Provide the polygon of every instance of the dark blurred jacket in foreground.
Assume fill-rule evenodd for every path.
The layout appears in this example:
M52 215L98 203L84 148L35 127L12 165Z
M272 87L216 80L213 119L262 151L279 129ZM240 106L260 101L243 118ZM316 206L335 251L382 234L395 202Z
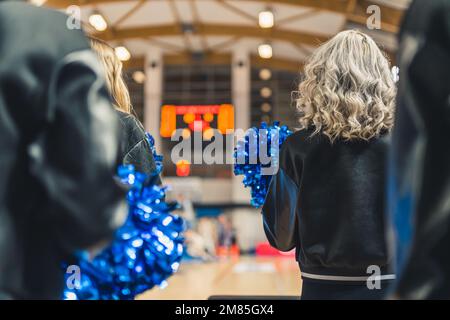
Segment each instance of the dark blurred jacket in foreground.
M59 12L32 6L20 2L0 1L0 244L0 298L23 299L57 299L62 297L63 273L61 262L78 249L84 249L110 237L115 229L122 223L126 213L123 201L123 192L113 179L118 159L121 134L119 121L112 107L99 64L81 30L70 30L67 26L67 16Z
M426 1L420 0L414 2L406 16L400 35L399 65L400 75L396 120L394 128L390 162L389 185L389 207L394 227L392 234L395 240L399 281L397 285L396 294L402 299L450 299L450 147L449 143L450 119L450 1L446 0Z

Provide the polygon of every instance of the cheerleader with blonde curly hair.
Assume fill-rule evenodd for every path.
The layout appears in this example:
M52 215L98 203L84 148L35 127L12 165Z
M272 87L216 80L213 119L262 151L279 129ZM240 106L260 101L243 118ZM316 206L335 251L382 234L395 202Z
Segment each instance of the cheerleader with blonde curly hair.
M305 66L304 78L299 87L297 105L300 115L300 129L286 140L280 151L280 169L273 178L262 210L266 235L273 246L283 251L295 249L302 275L302 299L377 299L382 297L395 275L391 272L391 259L387 252L385 237L385 161L388 144L388 134L393 124L396 88L391 76L389 62L371 37L361 32L350 30L338 34L315 51Z

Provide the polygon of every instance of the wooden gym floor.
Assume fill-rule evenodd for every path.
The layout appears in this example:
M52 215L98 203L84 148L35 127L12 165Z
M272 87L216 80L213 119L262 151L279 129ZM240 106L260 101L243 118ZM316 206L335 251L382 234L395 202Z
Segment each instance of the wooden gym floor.
M265 257L243 256L235 258L226 258L218 261L205 263L193 262L182 262L178 273L169 278L167 287L163 289L155 288L140 295L137 299L165 300L172 299L181 299L202 300L212 296L281 296L300 296L301 284L300 272L296 261L291 257Z

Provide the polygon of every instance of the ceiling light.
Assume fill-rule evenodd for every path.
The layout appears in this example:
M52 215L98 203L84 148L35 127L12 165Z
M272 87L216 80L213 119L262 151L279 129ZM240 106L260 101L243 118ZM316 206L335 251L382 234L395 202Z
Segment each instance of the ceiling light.
M262 28L272 28L274 25L274 17L273 12L269 11L271 10L266 10L259 13L259 26Z
M267 113L269 113L270 112L272 108L270 104L268 103L263 103L261 106L261 111Z
M47 0L31 0L30 2L34 5L39 7L43 5Z
M272 50L272 46L269 44L261 44L258 48L258 53L261 58L265 59L269 59L271 58L273 54Z
M119 46L115 48L115 52L117 57L122 61L128 61L131 57L131 55L127 48L123 46Z
M145 73L139 70L140 71L137 71L133 72L132 77L135 82L139 84L143 84L146 78Z
M270 70L268 69L261 69L259 73L259 76L261 80L269 80L271 78L272 74Z
M263 87L260 91L260 93L263 98L267 98L271 97L272 93L272 90L268 87Z
M103 16L99 13L94 13L89 16L89 24L93 27L98 31L104 31L106 30L108 26L106 21Z

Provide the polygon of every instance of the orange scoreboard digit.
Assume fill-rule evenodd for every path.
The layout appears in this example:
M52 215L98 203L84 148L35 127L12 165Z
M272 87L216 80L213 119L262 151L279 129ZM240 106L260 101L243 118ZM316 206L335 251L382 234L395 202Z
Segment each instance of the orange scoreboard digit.
M160 133L162 137L168 138L172 136L177 127L177 116L183 116L183 121L191 131L200 131L205 132L206 130L215 129L210 126L216 117L217 121L217 129L223 134L232 133L234 129L234 107L229 104L224 104L220 105L188 105L184 106L166 105L162 106L161 113Z

